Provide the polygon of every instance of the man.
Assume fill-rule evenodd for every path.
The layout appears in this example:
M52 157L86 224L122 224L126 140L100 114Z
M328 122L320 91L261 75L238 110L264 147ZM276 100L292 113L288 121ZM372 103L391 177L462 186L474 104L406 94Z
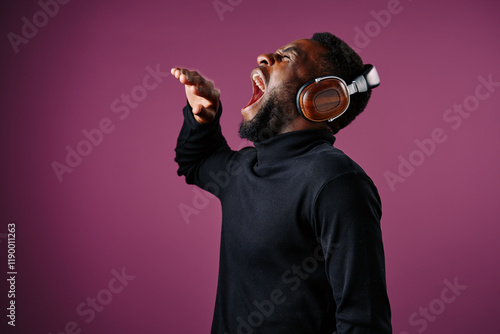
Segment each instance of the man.
M370 96L370 92L352 95L350 106L344 114L331 122L313 122L299 115L295 97L302 85L320 75L335 75L349 82L363 72L363 64L359 56L345 43L329 33L319 33L308 39L297 40L272 53L257 57L258 67L252 72L253 94L249 104L242 109L243 120L240 126L240 136L254 142L255 146L236 151L230 149L221 133L219 122L222 110L217 89L197 72L175 67L171 72L185 87L188 104L183 110L185 119L176 148L176 161L179 165L178 175L185 175L187 181L211 192L220 199L223 213L218 288L211 332L219 334L259 333L288 334L317 333L391 333L390 308L386 290L384 256L380 226L381 207L377 189L364 171L341 151L333 147L334 134L351 122L364 108Z

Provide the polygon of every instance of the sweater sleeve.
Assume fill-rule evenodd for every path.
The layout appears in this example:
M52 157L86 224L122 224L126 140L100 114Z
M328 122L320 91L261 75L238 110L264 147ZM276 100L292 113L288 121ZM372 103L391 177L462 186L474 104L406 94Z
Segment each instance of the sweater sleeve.
M317 196L315 203L314 222L317 237L321 242L325 257L327 274L333 292L336 308L337 334L381 334L392 333L390 317L391 313L386 289L384 253L380 226L381 206L379 195L372 181L364 174L360 172L347 172L332 179L324 185Z
M222 106L219 107L216 117L213 122L205 124L198 123L194 118L191 107L187 104L183 109L184 119L183 125L180 132L175 150L176 154L175 159L179 167L177 172L179 176L184 175L188 184L194 184L217 195L221 187L214 184L214 177L217 181L217 175L223 170L227 170L231 159L235 152L231 151L225 139L222 134L219 121L222 111Z

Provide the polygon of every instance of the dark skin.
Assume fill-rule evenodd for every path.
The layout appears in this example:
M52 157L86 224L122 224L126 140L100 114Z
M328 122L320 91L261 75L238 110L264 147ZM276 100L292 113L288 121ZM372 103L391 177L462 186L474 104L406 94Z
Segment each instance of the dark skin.
M252 120L259 111L269 92L281 89L278 87L292 83L296 83L301 85L317 76L317 63L321 56L328 51L326 47L313 40L307 39L301 39L286 45L274 53L262 54L257 57L258 67L252 71L252 75L256 75L260 77L265 88L265 93L259 100L241 110L244 123ZM220 93L214 86L213 82L206 79L197 72L177 67L171 70L172 75L185 85L185 90L188 102L192 108L195 119L200 123L209 123L213 121L220 104ZM279 133L310 129L325 129L325 124L308 121L299 115L295 105L295 96L288 98L291 108L292 121Z

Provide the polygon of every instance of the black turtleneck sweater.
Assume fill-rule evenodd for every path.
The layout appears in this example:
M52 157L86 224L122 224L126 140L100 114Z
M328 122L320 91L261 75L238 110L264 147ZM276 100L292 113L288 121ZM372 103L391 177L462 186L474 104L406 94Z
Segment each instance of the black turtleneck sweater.
M184 123L178 139L175 159L179 166L178 175L185 175L187 183L195 184L219 197L222 207L222 228L218 284L211 334L269 333L276 334L391 333L390 308L386 290L384 256L380 226L381 206L377 190L372 181L360 167L341 151L333 147L335 137L324 130L305 130L281 134L239 151L231 151L223 136L219 125L220 109L214 122L209 124L198 124L192 115L191 108L187 105L184 109Z

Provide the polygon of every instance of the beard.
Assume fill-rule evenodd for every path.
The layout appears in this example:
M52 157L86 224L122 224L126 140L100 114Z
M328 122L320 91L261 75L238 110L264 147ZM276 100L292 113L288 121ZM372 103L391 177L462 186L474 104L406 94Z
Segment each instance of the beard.
M253 142L259 142L272 137L283 132L283 131L298 115L295 103L296 90L293 84L288 86L281 86L270 92L255 116L249 122L242 121L239 130L239 134L242 139L247 139Z

